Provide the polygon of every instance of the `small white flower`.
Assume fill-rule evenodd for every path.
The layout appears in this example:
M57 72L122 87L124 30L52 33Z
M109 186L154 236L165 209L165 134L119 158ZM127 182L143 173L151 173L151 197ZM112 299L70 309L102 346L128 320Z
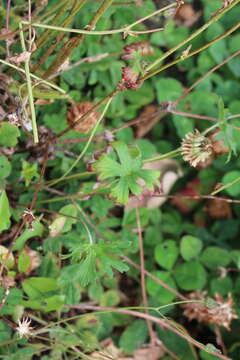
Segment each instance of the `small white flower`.
M32 320L26 317L27 318L23 318L21 322L21 320L18 320L18 327L16 329L20 337L20 338L28 336L32 335L31 334L32 327L29 326Z

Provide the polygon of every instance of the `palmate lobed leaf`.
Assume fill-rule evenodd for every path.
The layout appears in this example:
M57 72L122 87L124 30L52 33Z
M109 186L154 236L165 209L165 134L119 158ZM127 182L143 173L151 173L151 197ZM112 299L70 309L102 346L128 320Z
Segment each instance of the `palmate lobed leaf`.
M144 188L138 182L141 178L148 189L153 190L154 184L158 184L159 173L158 171L142 169L143 162L142 161L142 157L139 149L137 146L129 147L122 142L118 141L113 143L112 145L118 157L119 161L113 159L112 154L108 155L103 155L94 167L99 173L99 178L102 180L114 178L114 177L119 178L116 184L112 188L110 194L113 197L121 204L126 204L130 193L139 196Z

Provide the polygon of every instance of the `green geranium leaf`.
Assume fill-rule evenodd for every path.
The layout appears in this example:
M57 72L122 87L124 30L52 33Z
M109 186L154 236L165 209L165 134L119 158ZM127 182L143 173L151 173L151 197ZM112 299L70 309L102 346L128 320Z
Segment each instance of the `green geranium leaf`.
M11 218L9 203L7 196L5 191L2 191L0 197L0 232L1 232L8 229L10 226L10 216Z
M136 320L128 327L126 329L121 335L119 343L120 347L124 353L128 354L132 354L133 351L141 346L146 340L148 335L148 331L147 326L145 321L141 320Z
M43 277L32 277L23 281L22 284L23 288L25 292L29 297L30 298L34 300L38 300L39 298L40 297L55 291L58 290L59 287L56 279Z
M18 270L21 272L25 272L27 271L29 267L31 262L31 258L30 257L24 249L20 254L18 260Z
M11 171L11 165L7 158L4 156L0 156L0 179L3 179L8 177Z
M16 145L18 140L16 139L20 136L20 132L16 125L12 125L6 122L2 122L0 125L0 146L3 146L12 147Z
M111 290L106 291L101 295L100 300L100 306L114 306L118 305L120 301L120 297L118 291L113 289Z
M26 162L28 161L23 161L22 167L22 171L21 174L24 179L26 187L27 186L29 186L30 182L36 177L38 173L37 170L38 166L37 163L33 163L33 164Z
M226 187L225 191L229 194L229 195L234 197L239 195L240 193L240 188L239 184L240 178L240 171L238 170L234 170L229 172L228 172L223 176L222 181L223 184L229 184L229 187ZM235 183L231 185L231 183L238 179Z
M143 187L138 183L138 179L142 179L148 189L153 189L153 184L158 184L159 172L157 171L142 169L142 157L139 149L137 146L129 147L125 144L119 141L112 144L115 151L113 154L107 155L103 155L94 167L97 172L99 172L99 178L102 180L116 178L116 184L112 186L111 193L110 193L120 204L126 204L130 193L136 195L140 195L143 189Z
M158 103L160 104L164 101L173 101L177 99L181 94L183 89L181 83L175 79L173 78L163 78L156 81L155 82L155 86L157 91L157 95Z

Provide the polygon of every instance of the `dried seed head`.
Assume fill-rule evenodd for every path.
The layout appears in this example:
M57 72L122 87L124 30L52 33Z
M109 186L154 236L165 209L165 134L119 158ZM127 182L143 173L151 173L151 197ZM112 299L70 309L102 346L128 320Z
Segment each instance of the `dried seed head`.
M29 326L31 322L31 319L27 318L23 318L21 322L21 320L18 320L18 327L16 329L20 337L20 338L30 336L31 334L32 327Z
M80 102L72 105L69 110L67 114L67 119L70 126L73 126L74 130L81 133L87 133L93 128L97 121L100 115L96 110L93 110L86 118L81 121L81 117L89 111L93 106L94 105L90 102L86 101L87 102ZM75 127L73 125L76 123Z
M34 230L33 225L33 223L36 219L32 212L33 211L31 211L27 209L27 210L24 211L22 217L25 222L28 226L29 229L33 231Z
M212 144L210 140L203 135L197 130L195 130L195 133L188 133L185 138L182 142L181 147L181 152L184 160L189 162L193 167L195 167L200 163L205 161L211 156L212 152Z
M122 67L122 77L120 82L118 86L118 90L123 91L127 89L131 89L134 90L140 87L141 83L139 81L139 75L134 71L132 67Z
M228 298L226 303L220 294L215 294L215 300L211 306L207 306L207 299L206 292L197 291L189 294L188 298L192 300L203 300L203 303L195 303L193 302L180 305L184 308L184 314L190 321L195 319L201 322L209 323L224 327L228 330L230 330L230 326L233 319L237 319L238 317L235 310L233 308L233 302L231 293L228 294Z
M154 53L153 49L150 44L150 43L146 41L144 42L134 42L124 47L124 54L120 57L124 60L133 60L135 56L136 53L141 53L139 54L143 57Z

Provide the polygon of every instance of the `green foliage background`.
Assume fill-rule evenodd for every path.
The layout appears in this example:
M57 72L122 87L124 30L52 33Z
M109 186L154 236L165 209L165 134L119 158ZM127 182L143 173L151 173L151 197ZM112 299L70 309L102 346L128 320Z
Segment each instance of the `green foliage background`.
M143 139L135 139L133 128L128 127L115 133L114 152L104 154L93 167L98 174L87 172L86 167L94 152L107 148L104 138L92 141L87 151L68 178L51 187L51 181L61 178L84 148L85 142L57 142L52 145L44 180L33 211L36 218L32 229L24 228L13 245L14 262L5 264L3 275L11 278L14 282L6 301L1 310L2 319L0 325L1 358L8 360L40 358L44 360L82 357L101 347L100 342L110 336L123 354L131 354L149 340L148 328L145 321L121 314L110 312L81 314L68 308L88 301L103 307L142 306L142 301L139 271L127 264L124 256L139 264L139 250L136 215L135 210L128 212L119 204L126 203L130 192L139 196L141 188L136 181L139 177L144 179L150 190L158 183L158 172L142 169L143 162L159 153L164 154L179 147L183 136L197 128L201 133L211 126L208 121L168 113ZM235 311L239 314L240 265L239 230L240 204L231 204L231 217L214 220L206 211L206 200L186 203L190 210L185 215L170 200L158 209L140 208L139 213L143 236L146 270L182 294L203 290L212 298L217 293L227 299L228 292L233 295ZM71 64L86 57L109 53L110 55L97 62L85 63L64 72L57 78L57 82L75 102L91 101L95 104L114 90L121 79L121 68L127 64L120 58L124 46L135 41L150 41L155 53L143 59L148 63L153 62L166 51L188 37L190 33L222 6L222 1L201 0L197 5L202 12L199 21L191 27L178 25L171 19L164 31L123 39L122 34L99 36L87 36L82 44L75 49L69 59ZM144 106L150 104L158 106L165 101L174 101L200 77L239 48L240 34L236 32L216 43L196 56L187 59L144 82L140 88L119 93L112 101L104 120L97 129L99 135L105 130L112 130L138 117ZM3 247L9 248L23 212L30 205L41 171L42 150L29 144L29 134L4 120L0 125L0 228ZM198 84L194 89L178 106L178 111L219 118L219 97L230 115L240 114L240 62L237 56ZM178 157L184 175L175 185L172 193L180 191L197 179L200 195L209 195L216 183L228 184L240 176L240 164L238 156L233 156L229 162L227 153L213 159L210 167L195 170ZM121 28L154 11L155 1L147 0L142 6L113 4L103 15L97 25L97 30ZM69 105L65 98L57 98L46 106L36 106L38 126L47 128L48 132L59 133L67 127L66 113ZM162 309L161 314L182 325L203 344L212 343L217 346L212 324L188 323L180 306L174 305ZM157 328L157 336L180 360L212 360L217 358L201 350L198 357L189 343L170 332ZM240 7L235 7L191 42L192 51L223 33L240 18ZM158 307L177 301L176 296L148 277L146 283L149 306ZM31 317L35 331L47 325L47 341L37 337L19 339L16 333L16 323L23 313ZM230 358L239 359L239 320L233 320L232 331L221 330ZM98 2L88 1L69 26L82 30L99 7ZM26 11L26 4L21 0L12 1L10 20L11 31L17 29L20 18ZM239 152L239 129L226 128L222 122L222 134L234 154ZM16 97L22 78L6 66L1 69L13 80L8 90ZM238 181L220 194L240 201L240 188ZM39 48L31 58L34 65L52 43L54 32L43 48ZM71 129L61 140L76 139L86 136ZM32 260L29 249L34 250L39 263L33 271L29 271ZM106 180L114 183L110 187L94 191L96 185ZM42 65L41 71L47 69L56 56L58 50ZM59 2L53 0L48 2L43 14ZM5 58L5 42L1 40L0 55ZM4 28L5 7L1 4L0 11L3 15L1 24ZM172 61L183 53L181 48L171 57ZM15 53L22 51L17 41L13 46ZM146 24L140 24L135 29L146 30ZM231 122L238 128L240 117ZM15 149L9 156L6 147ZM171 355L164 355L163 360L171 360ZM222 276L221 269L231 269ZM4 299L4 285L0 291ZM74 347L78 347L79 353L74 352ZM38 37L43 30L37 29ZM41 98L41 93L34 97Z

